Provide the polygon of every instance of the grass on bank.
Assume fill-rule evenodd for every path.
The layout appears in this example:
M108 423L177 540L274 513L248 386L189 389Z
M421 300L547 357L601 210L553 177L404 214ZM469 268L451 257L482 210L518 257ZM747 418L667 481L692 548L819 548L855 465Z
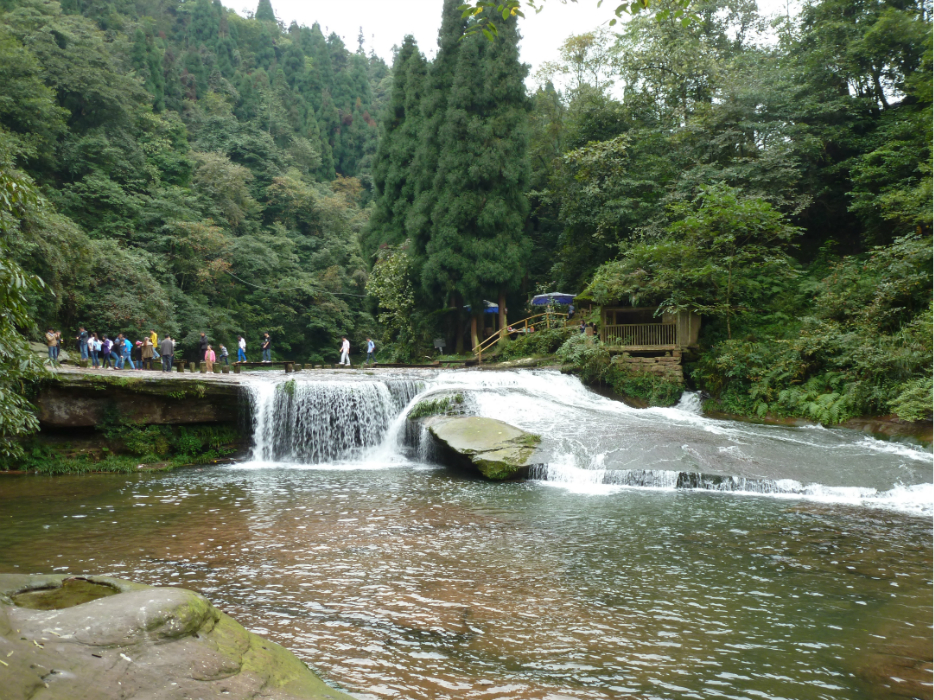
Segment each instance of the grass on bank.
M100 448L86 449L67 442L55 443L43 440L41 434L24 445L24 458L12 467L14 471L26 471L44 474L75 474L97 472L130 473L144 468L166 470L193 464L209 464L233 455L237 451L240 439L238 431L231 426L145 426L119 420L110 414L95 432L99 435Z

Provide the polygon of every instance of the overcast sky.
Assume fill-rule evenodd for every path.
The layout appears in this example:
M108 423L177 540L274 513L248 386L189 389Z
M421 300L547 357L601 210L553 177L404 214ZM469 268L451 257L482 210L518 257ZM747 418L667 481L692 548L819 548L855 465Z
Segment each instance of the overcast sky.
M431 58L435 54L443 0L271 0L277 17L288 25L293 21L309 26L318 21L326 35L332 31L336 32L351 50L356 50L358 34L362 26L367 54L372 49L391 65L393 45L400 45L405 34L412 34L423 52ZM531 66L530 75L544 62L557 59L557 49L568 36L589 31L609 21L617 3L609 0L597 8L597 0L580 0L576 3L563 3L559 0L547 0L540 14L529 10L525 19L520 20L520 30L524 38L520 47L522 60ZM761 9L767 14L784 13L786 0L759 0ZM243 0L223 0L226 4L242 14L256 9L257 1L242 5Z

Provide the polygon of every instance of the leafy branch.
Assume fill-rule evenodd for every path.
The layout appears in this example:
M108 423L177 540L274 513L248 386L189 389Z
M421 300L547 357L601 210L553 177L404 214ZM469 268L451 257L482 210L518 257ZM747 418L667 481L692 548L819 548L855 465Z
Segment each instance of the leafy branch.
M504 0L500 2L493 2L489 0L475 0L458 7L464 18L472 18L477 21L465 31L465 36L481 33L491 42L499 36L498 18L501 17L503 22L507 21L512 17L525 17L522 7L522 0ZM690 8L691 0L676 0L674 9L667 8L656 13L657 19L661 21L669 18L680 19L683 26L687 26L696 19ZM653 0L631 0L633 1L618 3L614 10L614 17L607 22L609 27L615 26L624 14L633 15L652 9ZM525 0L528 7L539 13L544 7L544 0ZM602 7L604 0L598 0L597 6ZM578 0L560 0L564 4Z

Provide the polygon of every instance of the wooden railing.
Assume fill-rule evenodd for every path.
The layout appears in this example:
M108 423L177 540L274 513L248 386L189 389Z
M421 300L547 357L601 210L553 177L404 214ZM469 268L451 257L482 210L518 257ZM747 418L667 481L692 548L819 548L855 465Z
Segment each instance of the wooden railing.
M631 324L609 325L600 328L600 337L603 343L610 346L633 348L674 347L677 343L677 328L675 323L665 323L661 324Z
M530 326L535 326L537 331L557 327L564 327L567 323L567 314L551 312L546 312L537 314L517 322L510 324L505 328L499 330L484 340L474 348L473 353L478 356L478 361L482 363L482 353L496 344L502 338L514 334L524 334L530 332Z

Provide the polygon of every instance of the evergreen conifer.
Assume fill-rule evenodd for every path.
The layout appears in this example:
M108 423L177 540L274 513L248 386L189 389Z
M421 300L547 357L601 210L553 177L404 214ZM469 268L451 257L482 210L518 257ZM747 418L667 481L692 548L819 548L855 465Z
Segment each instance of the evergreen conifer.
M399 244L406 239L406 219L415 196L415 178L413 172L413 161L421 132L421 101L428 67L413 37L407 35L394 61L392 88L381 126L381 138L373 170L373 176L377 199L366 242L366 252L371 254L382 243Z
M435 204L434 181L437 170L440 147L439 134L444 123L447 106L447 97L453 81L453 77L467 22L462 16L460 0L444 0L442 22L438 39L438 52L428 72L422 110L422 125L412 170L415 183L415 201L408 214L407 227L414 244L417 266L422 258L431 234L431 214Z
M439 133L441 147L432 193L431 234L422 271L423 290L439 301L454 296L456 305L469 304L476 314L482 311L484 298L496 297L519 286L531 245L525 229L529 207L526 196L530 180L528 115L529 103L523 83L528 69L519 62L517 25L514 18L501 24L499 37L492 43L480 34L469 35L461 42L442 127Z
M270 0L260 0L254 17L258 20L262 20L276 22L276 17L271 4Z

